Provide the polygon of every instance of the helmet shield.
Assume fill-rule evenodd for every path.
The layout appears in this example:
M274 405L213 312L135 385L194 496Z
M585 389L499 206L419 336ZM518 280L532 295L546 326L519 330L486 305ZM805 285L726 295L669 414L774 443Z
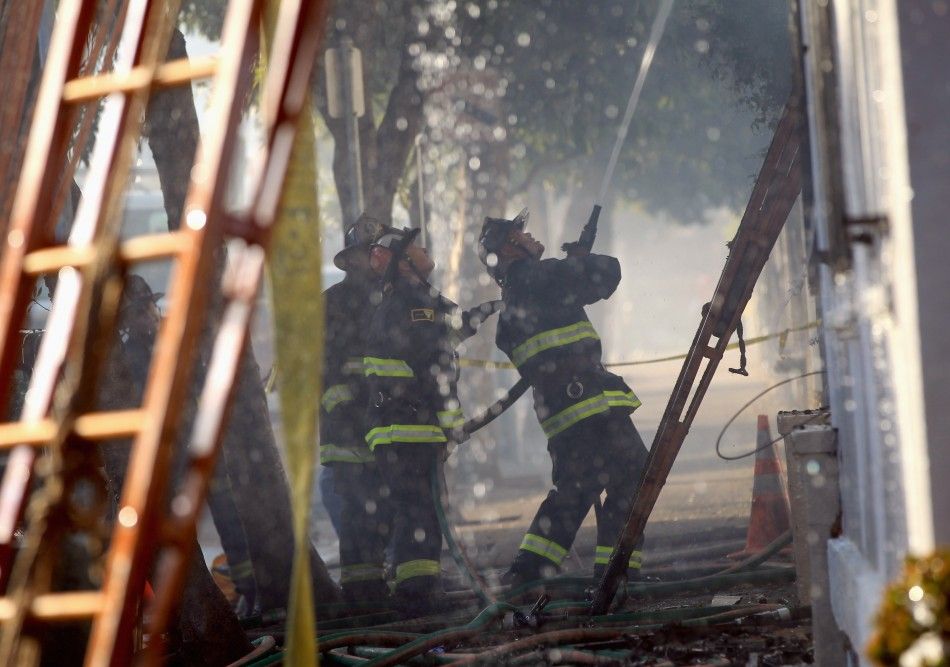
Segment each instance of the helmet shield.
M402 244L404 248L409 246L419 234L420 230L417 228L408 228L400 229L385 226L382 232L370 245L392 249Z

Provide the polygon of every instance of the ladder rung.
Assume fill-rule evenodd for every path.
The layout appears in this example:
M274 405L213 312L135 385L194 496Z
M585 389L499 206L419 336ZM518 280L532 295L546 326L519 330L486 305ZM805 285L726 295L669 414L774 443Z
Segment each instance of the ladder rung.
M180 231L147 235L131 238L123 242L120 248L120 258L126 263L130 263L160 259L176 255L184 249L189 241L187 235Z
M20 445L27 445L38 446L46 444L56 435L57 429L54 421L48 419L36 422L14 422L0 424L0 449L6 449Z
M81 591L77 592L50 593L42 594L34 598L31 607L31 618L48 621L72 621L90 618L101 612L104 605L104 594L100 591ZM13 618L16 610L16 602L8 597L2 597L0 601L0 622L5 622Z
M123 410L88 413L77 417L74 426L74 432L83 439L92 441L135 436L140 430L145 420L146 412L142 409Z
M186 237L182 232L172 232L138 236L124 241L119 249L120 259L126 263L131 263L159 259L176 255L185 247ZM95 252L92 247L55 246L34 251L26 255L23 261L24 273L33 276L56 272L66 266L81 267L93 262Z
M141 409L122 410L88 413L77 417L73 429L76 435L86 440L94 441L134 436L138 433L145 419L145 411ZM7 449L20 445L43 446L56 436L57 426L55 420L48 419L37 422L17 422L0 424L0 449Z
M216 70L218 59L213 57L184 58L168 62L156 68L153 77L151 68L141 66L122 73L110 73L78 78L67 82L63 90L63 102L68 103L79 103L94 100L115 92L131 92L149 87L169 87L184 84L196 79L212 77Z
M95 252L91 246L80 247L68 246L57 246L33 251L26 255L23 261L24 273L32 276L55 272L67 266L80 267L90 263L95 258Z

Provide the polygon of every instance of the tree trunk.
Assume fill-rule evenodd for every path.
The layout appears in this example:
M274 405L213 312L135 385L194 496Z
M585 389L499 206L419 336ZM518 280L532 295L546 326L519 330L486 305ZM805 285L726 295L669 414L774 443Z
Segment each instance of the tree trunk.
M245 532L263 609L283 608L287 604L293 548L292 519L287 482L280 462L259 369L249 345L244 352L235 390L234 405L223 435L223 464L227 466L236 505ZM189 180L190 166L197 148L198 128L193 96L189 86L162 91L154 96L147 111L148 139L159 173L170 229L179 227ZM199 361L192 387L193 398L204 380L215 332L221 317L223 302L219 287L223 257L219 255L206 321L198 352ZM324 604L339 601L339 591L315 550L310 548L315 599ZM187 57L183 35L175 31L167 59ZM193 410L181 423L181 439L188 439L194 416Z
M369 102L374 91L367 90L367 112L358 122L364 194L364 211L385 224L391 224L393 200L415 140L422 127L424 98L418 87L418 72L414 67L414 57L404 48L396 82L390 92L385 112L377 127ZM334 140L333 174L340 201L348 201L352 194L352 186L347 168L347 150L342 120L330 118L323 100L318 106ZM344 218L344 229L356 221ZM364 69L364 88L368 77ZM315 100L321 100L322 96L314 95Z

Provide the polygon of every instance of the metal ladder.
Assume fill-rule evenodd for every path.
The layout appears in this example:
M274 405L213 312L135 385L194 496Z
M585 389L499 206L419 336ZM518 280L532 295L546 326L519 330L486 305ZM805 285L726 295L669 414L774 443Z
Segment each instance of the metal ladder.
M651 447L644 476L620 537L593 598L591 614L605 614L626 574L629 557L646 524L703 400L763 268L801 189L801 141L799 132L800 112L794 96L786 106L762 165L707 312L703 316L675 385Z
M233 381L260 281L299 114L304 107L327 4L323 1L283 0L269 57L263 114L268 139L263 168L249 213L238 220L224 213L223 199L237 127L259 44L264 0L229 2L218 61L162 63L180 3L175 0L129 0L114 70L109 74L79 78L79 62L94 19L96 0L70 0L60 4L0 265L0 378L10 379L19 351L19 332L36 276L55 272L58 277L54 304L19 421L0 425L0 447L11 450L0 494L0 583L9 588L0 600L0 662L29 664L38 660L38 644L27 630L46 623L90 619L92 628L85 665L129 664L141 595L149 569L157 556L159 565L149 631L152 641L147 663L158 659L160 636L174 608L190 553L197 515L205 497ZM192 173L181 226L175 231L119 241L120 203L151 89L182 84L213 75L210 117ZM63 593L49 590L56 548L65 530L72 490L82 479L96 483L89 466L63 466L64 456L95 461L97 441L122 437L132 438L129 465L106 558L102 589ZM132 410L94 412L96 389L114 331L128 265L157 258L174 262L168 309L157 334L141 407ZM227 236L241 240L241 249L232 253L222 284L225 306L190 443L188 467L168 518L164 501L169 484L170 461L214 269L213 252ZM66 245L54 245L49 210L70 140L73 105L106 96L86 188ZM25 516L25 535L15 555L16 532ZM4 406L11 387L4 381L0 394Z

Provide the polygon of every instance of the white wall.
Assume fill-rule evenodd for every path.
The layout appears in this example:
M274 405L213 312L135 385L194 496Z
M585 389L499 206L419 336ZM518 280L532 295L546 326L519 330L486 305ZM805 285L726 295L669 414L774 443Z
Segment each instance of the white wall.
M896 575L904 554L933 548L933 510L927 465L928 455L924 410L914 254L896 7L894 0L835 0L829 4L833 13L836 98L831 113L836 117L841 164L829 163L829 148L837 138L823 131L820 109L809 107L815 206L811 214L820 253L835 249L834 221L830 217L837 204L847 224L851 264L845 271L819 264L818 277L828 395L838 439L842 508L842 534L828 543L832 602L837 622L860 654L866 645L884 584ZM813 103L821 69L820 48L805 51L805 85ZM809 44L809 12L820 11L817 3L803 2L803 41ZM838 189L825 189L837 181Z

